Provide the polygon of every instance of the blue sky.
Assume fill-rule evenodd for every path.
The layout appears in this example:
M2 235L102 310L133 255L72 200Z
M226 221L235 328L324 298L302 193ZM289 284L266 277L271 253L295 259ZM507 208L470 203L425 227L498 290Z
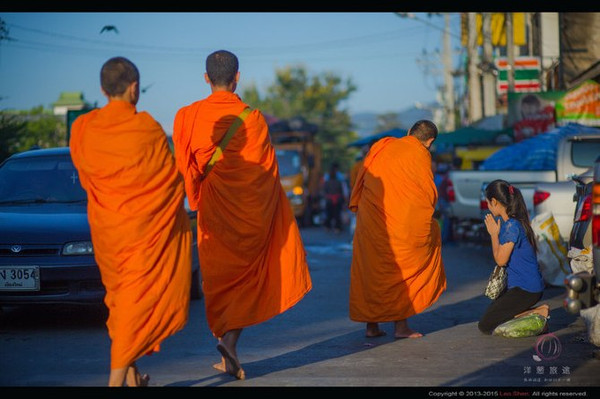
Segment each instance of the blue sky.
M274 82L276 69L298 65L304 66L310 75L332 72L345 79L350 78L358 89L343 106L351 113L368 112L399 112L413 106L417 102L428 104L436 101L436 88L444 82L440 74L426 74L418 59L429 61L431 69L441 71L441 59L434 54L442 51L443 16L428 17L426 13L414 13L415 18L402 18L392 12L269 12L265 13L149 12L73 12L13 13L3 12L0 17L6 24L11 40L0 41L0 109L27 109L40 105L49 108L62 91L81 91L88 102L102 106L107 103L100 91L99 72L102 65L108 58L119 55L131 59L139 68L141 75L141 88L148 88L141 96L137 109L150 112L169 135L172 131L173 118L179 108L209 95L210 91L203 78L205 57L214 50L228 49L239 57L241 75L238 93L247 85L253 83L262 91ZM460 13L451 13L452 49L459 49ZM115 25L119 31L100 32L104 25ZM460 62L460 56L455 54L452 62L456 68Z

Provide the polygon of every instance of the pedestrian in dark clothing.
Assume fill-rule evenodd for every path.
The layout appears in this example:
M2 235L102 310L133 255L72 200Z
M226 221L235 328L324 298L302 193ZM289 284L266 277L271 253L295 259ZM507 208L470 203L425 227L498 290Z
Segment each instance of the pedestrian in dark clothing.
M326 211L325 226L327 230L333 228L336 233L340 233L342 228L342 223L341 212L343 207L347 200L347 188L345 188L345 182L338 171L339 167L338 163L334 162L331 166L328 175L325 177L323 185L323 192L326 202Z

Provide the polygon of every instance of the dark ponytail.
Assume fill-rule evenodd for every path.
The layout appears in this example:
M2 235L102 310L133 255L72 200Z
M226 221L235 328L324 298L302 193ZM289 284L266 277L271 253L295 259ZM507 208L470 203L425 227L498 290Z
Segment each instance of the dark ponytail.
M505 207L508 216L519 221L525 230L528 241L530 242L534 250L537 252L537 245L534 232L531 226L530 219L524 199L520 190L504 180L499 179L493 181L487 185L485 192L486 197L490 202L493 197Z

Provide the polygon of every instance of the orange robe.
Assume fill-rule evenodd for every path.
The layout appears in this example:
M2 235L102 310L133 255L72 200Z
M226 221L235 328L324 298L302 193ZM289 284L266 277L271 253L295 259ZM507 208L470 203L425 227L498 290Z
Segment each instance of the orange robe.
M364 158L361 158L355 162L350 171L350 176L349 180L350 186L350 190L352 190L356 182L357 177L361 167L362 167L364 162Z
M173 138L177 164L186 181L186 188L191 209L198 210L198 246L207 319L210 329L217 338L230 330L255 325L282 313L297 303L312 287L303 243L291 206L281 185L277 162L264 117L258 110L253 110L230 140L221 158L205 176L205 168L216 147L234 120L247 105L234 93L220 91L180 109L175 116Z
M431 168L431 154L413 135L400 138L384 138L375 143L365 158L363 167L359 172L350 200L349 208L356 213L357 219L353 242L349 307L350 319L359 322L382 322L402 320L421 312L434 303L446 288L446 279L441 254L441 239L439 226L433 217L437 196Z
M72 125L72 135L70 140L71 154L82 184L88 195L88 216L95 256L106 290L105 302L109 310L107 325L111 343L111 369L123 368L142 356L159 350L162 341L184 327L188 319L191 278L192 232L189 219L183 205L185 194L183 180L176 167L174 157L168 145L166 135L159 124L146 112L137 113L135 106L123 101L112 101L101 109L92 111L77 118Z

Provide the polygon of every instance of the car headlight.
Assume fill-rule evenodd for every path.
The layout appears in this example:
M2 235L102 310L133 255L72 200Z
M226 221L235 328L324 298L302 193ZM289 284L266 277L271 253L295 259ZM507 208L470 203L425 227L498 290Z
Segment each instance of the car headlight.
M80 242L73 242L65 244L62 251L62 255L94 255L92 243L91 241L82 241Z

